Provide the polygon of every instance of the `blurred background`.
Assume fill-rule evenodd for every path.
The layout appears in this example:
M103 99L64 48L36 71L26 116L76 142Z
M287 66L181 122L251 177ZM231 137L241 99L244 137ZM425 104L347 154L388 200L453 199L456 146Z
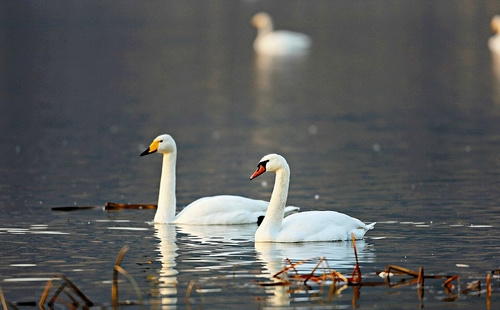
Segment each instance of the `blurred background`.
M355 212L365 219L390 216L424 217L419 211L434 210L435 204L451 208L436 218L449 216L449 210L457 220L469 218L466 211L452 211L459 203L469 208L489 203L494 209L498 197L500 165L500 93L488 45L491 16L500 13L499 1L167 1L4 1L0 5L0 146L0 210L9 216L64 205L101 205L108 201L139 203L156 203L161 156L138 157L157 134L170 133L178 144L178 202L180 207L201 196L228 193L260 198L269 198L273 176L249 183L248 178L263 154L278 152L287 157L292 169L291 204L299 204L305 209L346 209L359 206ZM251 16L264 10L274 18L275 27L309 34L313 43L309 52L299 57L269 57L256 54L251 47L257 31L250 24Z

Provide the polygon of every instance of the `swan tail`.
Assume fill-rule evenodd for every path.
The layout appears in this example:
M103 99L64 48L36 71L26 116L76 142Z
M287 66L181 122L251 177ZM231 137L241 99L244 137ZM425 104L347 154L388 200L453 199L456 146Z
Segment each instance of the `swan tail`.
M291 206L287 206L286 208L285 206L284 216L288 216L289 215L297 212L301 210L300 209L299 207Z
M372 222L374 223L367 224L365 227L366 231L373 229L376 223L377 222Z

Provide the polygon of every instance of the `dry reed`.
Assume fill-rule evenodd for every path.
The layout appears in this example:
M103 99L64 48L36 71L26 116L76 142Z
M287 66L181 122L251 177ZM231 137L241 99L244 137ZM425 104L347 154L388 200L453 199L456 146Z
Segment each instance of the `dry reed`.
M137 283L133 277L124 269L120 266L126 253L129 249L128 245L123 246L118 255L114 267L113 272L112 291L111 295L112 301L112 306L116 309L120 304L118 296L118 274L120 273L128 279L132 286L138 299L139 299L139 303L142 308L143 302L142 295L139 287ZM129 303L124 303L127 304Z
M54 281L57 280L61 280L63 281L56 290L52 297L47 303L47 304L51 309L57 301L64 304L70 305L73 307L79 306L77 299L73 297L72 293L76 295L83 302L85 306L90 307L94 305L92 301L83 294L78 287L65 276L61 274L62 275L56 275L50 279L48 281L39 303L40 308L44 309L44 304L48 297ZM70 300L70 303L68 303L63 299L58 297L62 291Z

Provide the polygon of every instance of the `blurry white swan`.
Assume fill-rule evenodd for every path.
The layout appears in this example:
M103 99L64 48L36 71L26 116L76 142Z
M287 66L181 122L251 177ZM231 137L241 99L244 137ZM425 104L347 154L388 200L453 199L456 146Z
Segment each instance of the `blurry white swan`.
M166 133L155 138L150 145L140 156L151 154L157 152L163 154L163 161L157 210L154 219L154 223L168 223L191 224L209 225L222 224L237 224L256 223L259 216L264 215L269 203L265 201L252 199L239 196L224 195L201 198L193 202L184 208L179 214L175 215L176 203L175 187L176 185L176 163L177 151L176 144L173 138ZM287 207L284 212L292 212L299 209L296 207Z
M311 40L309 36L305 34L286 30L282 30L274 31L272 19L268 13L260 12L253 16L251 20L252 25L257 28L257 36L253 44L254 50L258 53L272 55L286 55L301 54L307 52L311 45Z
M491 28L492 30L495 34L489 39L488 44L489 48L495 58L496 57L499 61L500 59L500 15L497 15L492 18L491 23Z
M367 225L357 219L341 213L333 211L312 211L296 213L284 218L284 209L286 202L288 193L290 172L289 166L284 158L277 154L270 154L263 157L259 163L257 169L249 178L252 179L267 171L274 171L276 174L275 182L268 209L263 221L256 231L255 238L255 242L293 242L316 241L330 241L351 240L351 233L353 233L356 239L362 239L367 231L373 228L375 223Z

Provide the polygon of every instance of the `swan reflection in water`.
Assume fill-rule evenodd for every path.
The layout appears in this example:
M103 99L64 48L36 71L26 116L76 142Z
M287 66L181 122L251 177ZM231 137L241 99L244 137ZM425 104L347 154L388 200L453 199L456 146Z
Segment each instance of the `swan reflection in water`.
M254 235L257 228L257 224L231 225L184 225L178 224L177 227L180 233L186 234L190 237L196 239L197 242L204 243L219 243L217 242L234 243L249 242L254 240Z
M254 57L252 71L252 89L255 100L252 115L257 123L251 134L253 144L267 148L276 149L276 141L288 141L289 131L282 127L276 128L276 119L285 120L294 120L296 113L295 104L299 105L310 100L307 96L307 92L301 91L303 85L308 79L309 53L286 55L280 56L260 54L255 54Z
M492 90L493 92L492 97L493 103L497 105L497 106L500 105L500 55L496 55L495 57L492 57L492 71L493 75L492 80Z
M256 242L255 246L257 258L263 265L263 276L270 279L275 282L281 281L273 276L285 267L285 259L289 259L293 262L301 261L311 259L310 261L295 268L302 274L307 274L311 272L316 265L320 257L325 257L328 261L328 265L333 269L338 271L350 273L355 265L355 257L352 242L319 242L297 243L278 243ZM266 290L270 295L267 301L271 306L288 306L290 302L289 286L280 285L266 287ZM375 255L364 240L357 240L356 245L359 263L375 262Z
M254 83L256 94L256 99L258 104L270 104L274 102L274 96L278 95L282 92L288 91L292 91L306 79L305 74L309 57L307 53L302 54L281 56L267 55L255 55L254 62Z
M163 224L154 224L155 232L155 237L159 239L156 251L159 253L156 260L161 262L161 268L159 275L157 287L152 293L153 296L158 296L159 298L158 302L162 309L175 309L177 302L177 276L178 272L176 269L176 260L178 247L176 243L176 229L175 225ZM154 298L151 303L155 303Z

